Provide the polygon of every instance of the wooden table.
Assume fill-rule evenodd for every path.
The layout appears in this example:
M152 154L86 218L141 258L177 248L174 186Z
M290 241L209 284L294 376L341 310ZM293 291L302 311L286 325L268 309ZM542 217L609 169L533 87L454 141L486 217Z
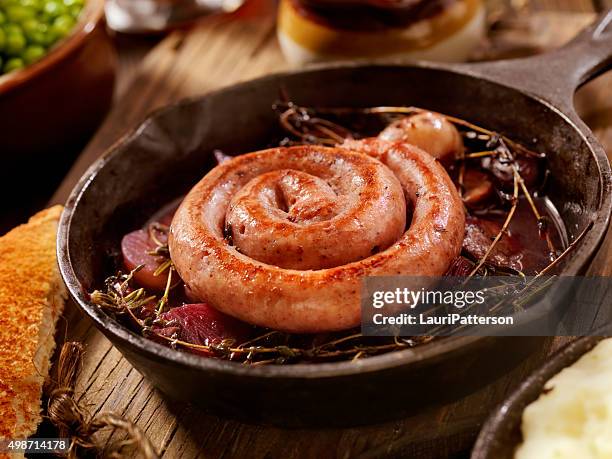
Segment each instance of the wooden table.
M558 339L498 381L463 399L441 408L431 408L411 418L379 425L359 428L316 430L287 430L280 428L244 424L208 415L194 407L168 399L152 387L70 303L66 311L66 338L86 343L86 358L76 388L93 412L111 410L121 413L141 426L165 457L229 457L269 458L326 457L466 457L483 419L531 370L565 340ZM273 18L269 15L258 15L252 9L240 20L209 20L188 31L177 31L164 38L138 65L130 67L134 73L129 83L123 80L121 94L116 105L95 137L79 158L52 199L61 204L87 166L129 129L135 126L153 109L186 96L204 93L214 88L281 69L286 66L277 47ZM606 77L582 89L577 97L578 110L612 152L612 79ZM559 45L592 19L593 5L588 1L566 1L564 5L584 13L540 15L533 20L544 46ZM594 273L609 275L611 270L607 262L612 256L612 239L608 238L590 270ZM102 438L103 442L121 440L121 435L108 431ZM551 0L538 2L540 7L558 6L559 2Z

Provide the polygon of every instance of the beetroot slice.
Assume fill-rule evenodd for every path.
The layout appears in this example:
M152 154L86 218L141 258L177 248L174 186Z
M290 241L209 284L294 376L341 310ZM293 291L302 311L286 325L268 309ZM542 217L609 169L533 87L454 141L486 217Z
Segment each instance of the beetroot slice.
M154 251L157 247L156 242L151 238L151 234L162 244L167 244L167 231L156 227L151 221L151 226L147 225L144 229L137 230L127 234L123 238L121 244L124 266L131 271L140 265L144 265L142 269L137 272L134 277L136 283L145 288L157 291L164 291L166 287L168 275L168 270L154 277L154 273L165 260L164 258L150 253ZM162 226L170 227L177 206L173 206L170 208L164 209L156 214L154 221ZM178 276L175 271L173 274L173 283L179 280Z
M496 235L498 234L502 227L501 223L490 220L468 216L466 220L465 230L466 229L463 245L463 249L475 259L480 259L484 256ZM515 237L510 234L506 233L499 241L490 254L487 261L497 266L509 268L515 270L523 270L523 265L522 260L523 256L522 252L523 248L522 244Z
M445 276L456 277L464 277L469 275L474 268L475 264L463 256L459 256L453 259L446 273L445 272Z
M163 291L166 286L168 275L167 271L156 276L154 274L163 261L160 257L150 254L157 246L154 241L150 238L148 232L144 230L136 230L124 236L121 243L121 249L123 257L123 261L126 269L131 271L141 264L145 266L134 274L134 278L137 284L146 288L158 291ZM159 233L157 236L160 240L166 236Z
M494 194L494 188L488 174L472 169L468 169L465 173L463 183L464 187L463 200L468 207L477 207L487 202Z
M218 343L226 339L233 339L235 344L239 344L247 340L252 330L250 325L225 314L204 303L194 303L174 308L162 314L161 317L166 323L165 327L161 327L155 331L161 335L175 338L190 343L200 345L208 345Z

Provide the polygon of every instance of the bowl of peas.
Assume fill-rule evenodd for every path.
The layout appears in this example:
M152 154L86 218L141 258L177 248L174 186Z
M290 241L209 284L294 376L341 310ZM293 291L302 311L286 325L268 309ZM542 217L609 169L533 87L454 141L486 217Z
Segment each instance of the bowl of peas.
M109 108L112 100L117 60L113 43L107 32L104 20L104 0L0 0L0 118L2 122L0 128L0 153L3 161L28 163L35 157L43 168L46 158L54 163L69 163L98 126Z

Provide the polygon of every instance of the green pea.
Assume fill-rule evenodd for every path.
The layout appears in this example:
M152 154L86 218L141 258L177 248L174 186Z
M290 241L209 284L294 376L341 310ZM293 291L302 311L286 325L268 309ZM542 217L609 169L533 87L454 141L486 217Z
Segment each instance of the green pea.
M49 30L48 26L46 24L42 23L35 19L30 19L23 22L22 25L23 32L25 36L29 43L40 45L47 45L49 40L48 34Z
M5 50L7 54L15 56L19 54L26 46L26 40L22 33L8 33L6 39Z
M18 5L8 7L5 11L6 16L11 22L19 23L27 19L33 18L36 12L31 9Z
M21 0L21 5L25 7L29 8L37 12L41 10L42 10L42 5L40 1L36 0Z
M43 57L47 51L41 46L33 45L26 48L22 55L24 62L29 65Z
M33 31L37 30L40 23L37 19L33 18L31 18L26 20L21 23L21 27L24 33L26 34L32 31Z
M70 34L76 23L83 9L86 0L0 0L0 73L13 71L35 62L44 57L49 47L59 40Z
M56 18L53 23L51 27L51 33L57 38L62 38L69 34L75 24L75 19L67 15L63 15Z
M3 67L4 72L7 73L17 70L18 70L24 67L24 61L20 58L11 58L6 61L6 62Z
M77 19L80 15L83 9L83 6L81 5L73 5L69 7L69 13L73 18Z
M66 13L66 8L62 2L52 0L48 1L44 4L43 11L44 15L50 18L55 18L60 16Z
M8 23L3 26L6 33L9 34L22 34L23 32L22 28L19 25L11 23Z

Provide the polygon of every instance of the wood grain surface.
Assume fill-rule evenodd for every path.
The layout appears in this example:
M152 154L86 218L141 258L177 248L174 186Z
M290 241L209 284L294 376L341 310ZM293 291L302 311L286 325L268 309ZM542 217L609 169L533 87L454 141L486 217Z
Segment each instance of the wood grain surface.
M76 390L94 413L109 410L122 413L142 427L166 458L210 458L394 457L423 458L466 457L480 425L493 406L521 382L530 371L565 340L557 339L497 382L453 404L424 411L417 416L385 424L359 428L316 430L293 430L245 424L208 415L191 406L168 399L152 387L71 304L68 308L62 331L66 339L82 341L88 350ZM53 202L64 202L72 186L92 161L155 108L184 97L205 93L211 89L283 69L285 65L277 46L272 15L257 15L254 6L239 18L206 20L192 30L173 32L148 54L124 89L115 107L98 133L76 163L53 198ZM612 87L610 77L604 77L579 91L575 102L581 114L612 152ZM532 16L531 27L538 32L543 47L557 46L568 39L593 18L592 14L547 13ZM609 275L611 271L612 245L609 237L591 268L592 273ZM567 1L574 11L592 11L591 3ZM116 441L123 437L110 430L104 434L103 441ZM537 2L542 9L549 9L550 1Z

